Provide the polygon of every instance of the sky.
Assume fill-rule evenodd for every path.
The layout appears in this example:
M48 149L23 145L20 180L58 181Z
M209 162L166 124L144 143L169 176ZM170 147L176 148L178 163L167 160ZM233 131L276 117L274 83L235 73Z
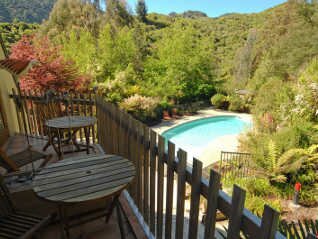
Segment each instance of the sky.
M148 12L154 12L166 14L173 12L181 13L188 10L196 10L204 12L211 17L217 17L224 14L229 13L252 13L259 12L287 1L285 0L145 0L148 8ZM126 0L134 10L137 0Z

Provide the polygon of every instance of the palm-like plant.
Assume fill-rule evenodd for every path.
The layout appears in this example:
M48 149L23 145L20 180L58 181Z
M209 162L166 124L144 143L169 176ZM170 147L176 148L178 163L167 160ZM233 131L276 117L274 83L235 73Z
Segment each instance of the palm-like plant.
M295 172L301 168L305 164L315 165L313 164L318 161L318 145L314 145L307 149L297 148L291 149L280 155L277 149L277 147L274 141L270 140L268 144L268 159L265 164L263 172L267 176L268 176L271 182L286 182L287 178L286 176L287 174Z

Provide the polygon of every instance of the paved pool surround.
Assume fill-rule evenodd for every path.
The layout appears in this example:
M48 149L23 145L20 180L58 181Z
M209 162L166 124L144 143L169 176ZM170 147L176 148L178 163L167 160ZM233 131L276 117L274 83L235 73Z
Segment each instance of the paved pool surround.
M235 134L228 134L216 138L211 140L203 150L198 158L203 163L203 167L206 167L220 160L220 155L221 151L237 151L239 144L238 139L239 135ZM250 114L229 112L227 111L217 110L212 107L200 110L196 115L184 116L179 119L168 121L163 121L159 124L151 128L160 134L161 134L175 127L189 122L206 118L209 118L217 116L232 116L239 117L242 121L252 122L252 117Z

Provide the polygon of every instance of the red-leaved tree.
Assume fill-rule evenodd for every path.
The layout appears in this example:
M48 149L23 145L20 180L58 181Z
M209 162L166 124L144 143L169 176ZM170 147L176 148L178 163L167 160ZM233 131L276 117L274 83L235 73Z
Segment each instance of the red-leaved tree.
M68 91L72 90L77 91L87 91L90 83L90 77L79 74L73 62L65 59L61 54L60 47L53 45L47 37L37 39L33 36L24 36L17 43L12 46L10 58L14 59L36 61L35 65L30 69L28 73L19 79L22 90L37 90L44 91L48 90L61 91Z

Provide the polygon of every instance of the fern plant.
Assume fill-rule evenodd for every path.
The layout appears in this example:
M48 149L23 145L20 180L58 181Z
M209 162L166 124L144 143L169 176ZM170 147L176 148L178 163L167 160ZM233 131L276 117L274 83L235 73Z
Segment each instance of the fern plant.
M264 173L268 176L271 182L278 182L283 183L287 181L286 175L290 173L296 172L298 170L302 167L304 163L308 164L309 163L313 163L318 160L318 156L317 149L318 151L318 146L315 145L307 149L298 148L294 149L290 149L281 155L279 155L276 144L273 140L270 140L268 144L268 159L266 165Z

